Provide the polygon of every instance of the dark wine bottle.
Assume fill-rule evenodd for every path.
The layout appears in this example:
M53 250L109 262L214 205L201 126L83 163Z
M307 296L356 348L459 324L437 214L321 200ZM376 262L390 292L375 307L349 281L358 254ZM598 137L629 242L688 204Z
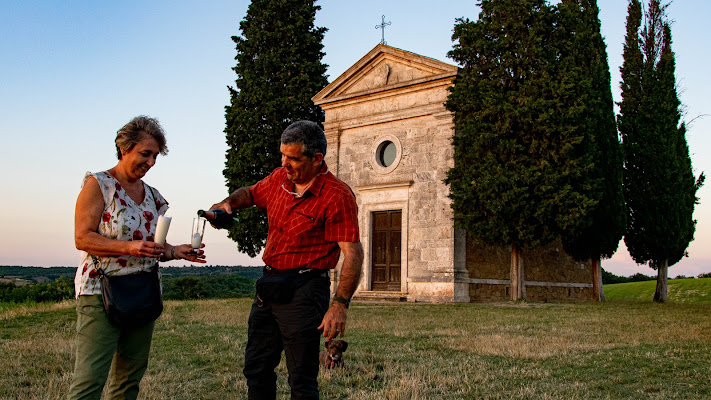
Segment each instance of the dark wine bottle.
M221 209L213 209L208 211L202 210L198 210L197 214L199 217L203 217L208 221L215 227L221 229L228 229L232 227L235 223L237 219L234 215L227 212Z

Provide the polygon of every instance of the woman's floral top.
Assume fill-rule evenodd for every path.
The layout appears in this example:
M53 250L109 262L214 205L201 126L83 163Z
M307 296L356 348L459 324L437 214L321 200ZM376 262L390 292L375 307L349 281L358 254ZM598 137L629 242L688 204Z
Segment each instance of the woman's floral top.
M157 190L144 183L145 191L144 201L140 204L136 204L119 183L109 172L105 171L97 173L87 172L82 183L82 187L90 177L94 177L98 181L104 200L104 210L98 228L98 233L108 238L119 240L140 240L153 241L158 217L165 214L168 208L168 203ZM97 258L100 262L100 267L109 275L126 275L150 270L157 262L156 258L138 257L127 255L119 256L102 256ZM81 260L75 276L75 292L77 297L81 295L93 295L101 293L100 280L91 255L81 250Z

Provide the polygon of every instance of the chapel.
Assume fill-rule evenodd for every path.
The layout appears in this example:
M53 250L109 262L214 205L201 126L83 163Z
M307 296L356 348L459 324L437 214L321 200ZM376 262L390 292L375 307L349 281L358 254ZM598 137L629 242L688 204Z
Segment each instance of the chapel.
M331 171L353 189L358 203L360 236L365 253L362 278L354 298L367 300L422 302L459 302L502 301L512 299L510 250L484 245L454 226L448 187L444 182L448 170L454 166L452 137L455 133L452 113L444 105L458 70L456 66L380 43L311 99L325 111L324 131L328 142L326 161ZM591 262L580 263L567 256L558 242L535 251L523 253L522 298L531 301L564 301L593 299L593 276ZM340 264L332 275L335 291Z

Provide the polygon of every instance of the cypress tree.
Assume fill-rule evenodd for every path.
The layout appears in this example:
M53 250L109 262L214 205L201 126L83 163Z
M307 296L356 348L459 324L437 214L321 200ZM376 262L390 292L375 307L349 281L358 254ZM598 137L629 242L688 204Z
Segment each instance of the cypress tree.
M555 15L544 0L482 0L478 22L458 19L453 33L454 47L448 55L463 66L451 89L446 105L454 114L455 134L454 141L454 167L449 171L446 181L450 186L450 196L456 224L487 243L502 246L511 246L511 298L524 298L521 250L543 245L568 232L576 231L580 222L595 202L579 190L581 178L589 167L581 147L584 136L568 124L583 110L579 104L571 105L568 89L572 82L561 75L559 60L561 46L554 40Z
M605 300L602 288L601 258L610 258L616 251L625 229L626 212L622 188L623 158L616 125L607 52L601 32L597 0L564 0L559 7L561 26L567 29L561 41L569 46L563 55L562 62L570 77L575 77L575 86L571 89L583 108L578 120L572 122L584 136L584 150L590 158L590 167L581 190L587 190L590 196L597 201L597 206L586 215L587 222L581 225L579 230L562 238L565 251L578 261L591 260L593 269L593 292L598 301Z
M311 101L311 97L327 85L326 65L321 62L324 55L322 42L326 29L314 26L315 15L320 6L316 6L314 0L253 0L240 24L241 36L232 36L237 52L237 64L233 69L237 75L234 88L228 87L232 101L225 108L227 150L225 168L223 172L229 193L240 187L250 185L267 175L280 164L279 142L282 131L292 122L299 120L309 120L320 123L324 121L323 111ZM257 255L265 245L268 227L265 214L254 208L239 211L238 221L229 232L229 237L237 242L238 250L253 257Z
M645 17L646 24L640 32L642 15L640 1L631 0L628 8L627 33L622 74L622 99L618 123L623 139L625 154L624 188L628 214L625 242L632 258L639 264L647 264L658 272L654 301L667 302L667 269L685 256L688 245L693 238L696 222L693 218L693 210L697 201L696 192L703 183L704 175L694 178L685 135L685 125L681 121L680 103L676 89L675 74L675 57L671 47L672 43L671 30L665 14L666 7L657 0L650 0Z

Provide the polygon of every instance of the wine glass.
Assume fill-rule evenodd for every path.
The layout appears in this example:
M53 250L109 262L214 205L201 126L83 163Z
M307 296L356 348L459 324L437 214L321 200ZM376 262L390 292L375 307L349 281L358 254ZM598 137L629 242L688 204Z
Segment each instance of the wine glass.
M197 252L197 251L201 246L202 242L204 238L204 234L206 219L202 217L195 217L193 219L191 231L191 245L193 249L193 252Z

